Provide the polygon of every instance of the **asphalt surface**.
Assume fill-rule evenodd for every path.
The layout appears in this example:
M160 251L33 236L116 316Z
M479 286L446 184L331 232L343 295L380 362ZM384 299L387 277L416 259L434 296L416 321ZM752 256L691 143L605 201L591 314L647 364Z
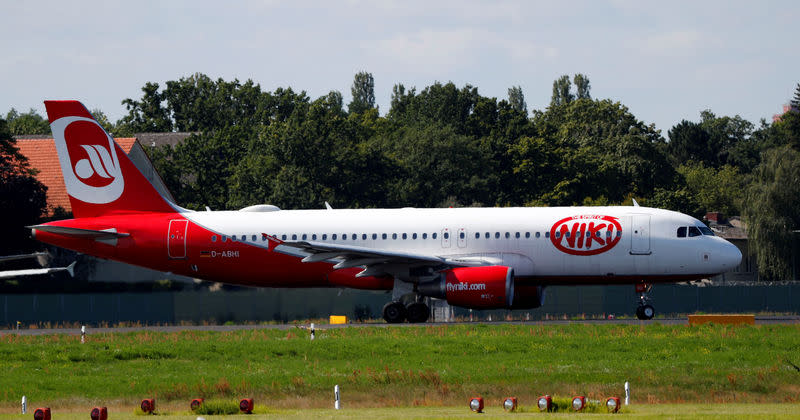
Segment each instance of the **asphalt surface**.
M481 324L535 325L599 324L642 325L657 323L668 325L688 325L688 319L684 318L658 318L648 321L641 321L637 319L585 320L547 320L525 321L484 321L440 323L408 324L387 324L382 322L370 323L326 324L318 324L316 328L323 329L355 327L360 328L399 328L413 326L436 326ZM243 330L266 329L276 329L283 330L308 328L309 324L260 324L256 325L212 325L190 326L179 325L167 326L102 327L93 328L87 325L86 334L111 333L121 333L141 331L168 332L191 331L217 331L222 332ZM19 330L13 329L0 330L0 334L37 335L60 334L81 335L80 328L40 328L27 329L23 328ZM800 324L800 316L756 316L755 321L756 325L783 324Z

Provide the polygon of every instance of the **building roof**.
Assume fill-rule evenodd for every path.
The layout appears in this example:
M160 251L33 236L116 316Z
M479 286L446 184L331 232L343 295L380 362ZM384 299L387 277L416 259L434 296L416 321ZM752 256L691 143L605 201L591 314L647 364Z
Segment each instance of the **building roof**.
M165 145L169 145L174 147L188 137L194 134L200 134L196 132L169 132L165 133L137 133L133 136L143 145L154 147Z
M37 171L36 178L47 187L47 215L51 215L56 207L61 207L66 211L71 212L71 206L64 182L53 138L23 139L17 138L16 145L21 153L26 157L31 168ZM126 154L130 152L136 140L135 138L116 138L117 142Z

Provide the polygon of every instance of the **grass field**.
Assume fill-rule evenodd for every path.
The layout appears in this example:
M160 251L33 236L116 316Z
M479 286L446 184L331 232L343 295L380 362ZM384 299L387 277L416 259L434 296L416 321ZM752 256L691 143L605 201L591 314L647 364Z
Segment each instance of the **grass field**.
M758 402L752 410L768 410L780 418L781 410L800 411L800 325L738 326L667 326L656 323L644 325L468 325L419 327L318 329L316 340L310 341L306 331L269 329L228 332L209 332L90 334L82 345L79 336L59 335L30 336L0 335L0 412L18 412L20 396L27 395L31 409L41 405L73 411L101 403L116 413L130 413L141 398L154 397L162 410L189 415L188 402L196 397L236 400L240 397L255 397L256 404L292 418L292 409L331 408L334 385L340 384L343 403L346 408L425 407L429 415L449 416L449 410L465 410L468 397L481 394L498 415L504 415L498 405L503 396L516 396L529 407L542 394L565 397L581 394L598 401L612 395L623 396L623 382L631 382L633 406L640 410L652 403L693 403L701 416L703 407L728 407L732 404ZM319 410L319 415L339 418L348 414ZM390 419L399 411L389 410L384 416L378 409L376 416Z

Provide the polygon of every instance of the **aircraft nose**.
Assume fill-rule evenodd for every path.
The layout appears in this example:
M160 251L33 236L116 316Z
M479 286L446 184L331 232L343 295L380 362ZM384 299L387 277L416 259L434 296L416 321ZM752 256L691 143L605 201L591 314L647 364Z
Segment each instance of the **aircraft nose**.
M738 266L741 262L742 254L738 247L728 241L724 241L719 252L719 260L723 268L723 271L727 271L732 269Z

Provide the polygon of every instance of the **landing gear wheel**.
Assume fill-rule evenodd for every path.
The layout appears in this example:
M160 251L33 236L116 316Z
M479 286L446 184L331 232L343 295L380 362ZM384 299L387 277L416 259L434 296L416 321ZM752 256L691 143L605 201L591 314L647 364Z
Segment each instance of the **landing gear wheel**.
M649 305L638 306L636 313L638 319L643 320L649 320L653 318L655 313L653 306Z
M422 302L415 302L408 305L406 309L407 318L410 323L423 323L428 320L430 315L430 311L429 306Z
M386 322L392 324L401 323L405 320L406 316L406 307L402 303L398 302L388 302L383 308L383 316Z

